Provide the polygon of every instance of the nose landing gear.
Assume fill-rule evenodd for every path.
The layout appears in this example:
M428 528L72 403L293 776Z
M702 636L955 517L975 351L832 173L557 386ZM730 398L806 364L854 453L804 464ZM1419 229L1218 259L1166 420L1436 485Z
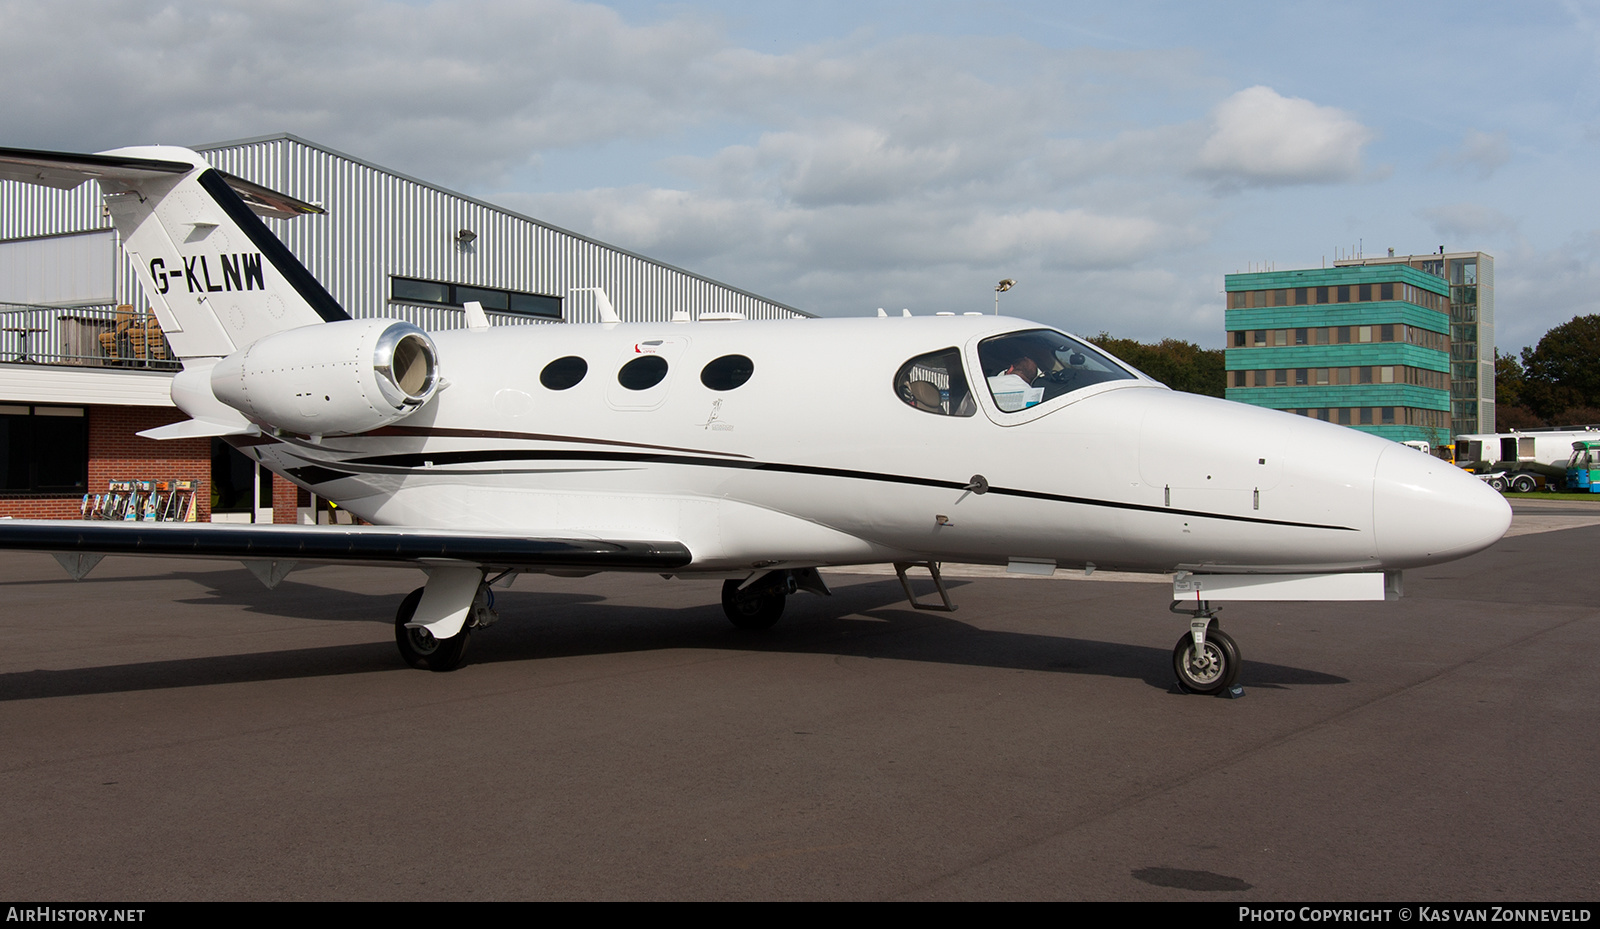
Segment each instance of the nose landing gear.
M1179 688L1188 693L1212 695L1228 692L1230 696L1242 696L1242 689L1236 686L1242 669L1238 646L1233 639L1219 628L1216 616L1220 608L1213 608L1207 601L1198 601L1193 609L1175 601L1168 607L1172 612L1191 615L1190 631L1177 642L1173 654L1173 665Z

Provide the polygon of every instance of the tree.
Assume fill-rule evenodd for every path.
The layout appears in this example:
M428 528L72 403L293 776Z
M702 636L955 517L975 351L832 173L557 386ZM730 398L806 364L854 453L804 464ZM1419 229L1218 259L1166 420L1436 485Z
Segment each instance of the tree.
M1556 420L1568 409L1600 407L1600 315L1580 316L1548 331L1535 348L1522 350L1522 367L1524 376L1519 399L1536 414L1548 421Z
M1514 356L1501 354L1495 351L1496 432L1503 432L1544 426L1546 422L1533 412L1525 403L1525 372Z
M1127 362L1157 380L1176 390L1217 397L1225 396L1226 378L1224 351L1202 349L1196 344L1174 339L1165 339L1153 345L1115 337L1103 331L1089 341Z

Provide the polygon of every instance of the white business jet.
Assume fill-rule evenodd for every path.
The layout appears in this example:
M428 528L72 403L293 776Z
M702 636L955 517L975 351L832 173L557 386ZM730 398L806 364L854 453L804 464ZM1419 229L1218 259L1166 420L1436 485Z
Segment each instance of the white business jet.
M4 520L0 547L51 552L77 578L107 553L239 558L271 587L297 564L332 562L420 566L428 580L400 604L394 631L405 661L441 672L457 667L472 631L495 620L489 585L525 571L577 576L607 570L723 579L723 610L739 628L770 628L793 591L827 592L817 567L892 563L917 608L952 609L940 562L1004 565L1018 573L1106 569L1174 574L1173 611L1191 618L1173 653L1180 686L1204 694L1234 688L1241 668L1237 644L1217 627L1217 603L1229 600L1373 600L1399 597L1401 569L1457 559L1489 547L1509 528L1509 505L1469 474L1394 442L1304 417L1173 391L1074 336L1027 321L984 315L749 321L675 313L675 323L621 324L601 292L602 324L490 328L480 307L467 307L468 328L431 334L399 319L351 318L256 216L303 213L305 204L217 171L191 150L148 146L92 155L0 150L0 177L67 189L95 179L173 352L183 361L171 398L192 419L145 433L153 439L219 435L265 466L373 524L351 528ZM912 567L931 575L938 600L921 601L906 580Z

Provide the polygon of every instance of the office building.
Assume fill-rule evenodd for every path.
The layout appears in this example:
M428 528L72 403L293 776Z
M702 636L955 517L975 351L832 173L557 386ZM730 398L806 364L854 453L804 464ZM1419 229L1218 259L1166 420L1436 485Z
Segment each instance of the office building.
M1422 440L1439 447L1451 439L1451 288L1442 277L1402 262L1227 275L1227 399L1293 412L1401 441Z
M1494 258L1483 252L1445 253L1442 248L1439 253L1424 255L1389 256L1377 258L1364 257L1335 261L1335 267L1371 266L1387 264L1401 264L1416 268L1445 281L1449 286L1451 374L1452 434L1494 433L1495 429L1495 333Z

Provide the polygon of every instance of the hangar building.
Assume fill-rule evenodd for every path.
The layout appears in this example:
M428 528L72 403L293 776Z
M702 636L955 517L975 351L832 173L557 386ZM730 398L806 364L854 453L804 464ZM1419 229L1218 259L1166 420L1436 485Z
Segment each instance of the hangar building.
M135 433L184 418L168 397L170 378L177 369L102 203L100 189L90 182L67 192L0 180L0 517L79 518L87 495L106 494L113 483L196 481L194 518L238 521L310 521L319 504L215 439L146 440ZM596 288L603 289L624 321L668 321L675 311L766 319L809 316L789 306L404 175L291 135L281 134L196 148L214 167L321 209L292 219L264 220L352 317L394 317L433 331L465 326L463 303L479 301L495 325L599 322Z

